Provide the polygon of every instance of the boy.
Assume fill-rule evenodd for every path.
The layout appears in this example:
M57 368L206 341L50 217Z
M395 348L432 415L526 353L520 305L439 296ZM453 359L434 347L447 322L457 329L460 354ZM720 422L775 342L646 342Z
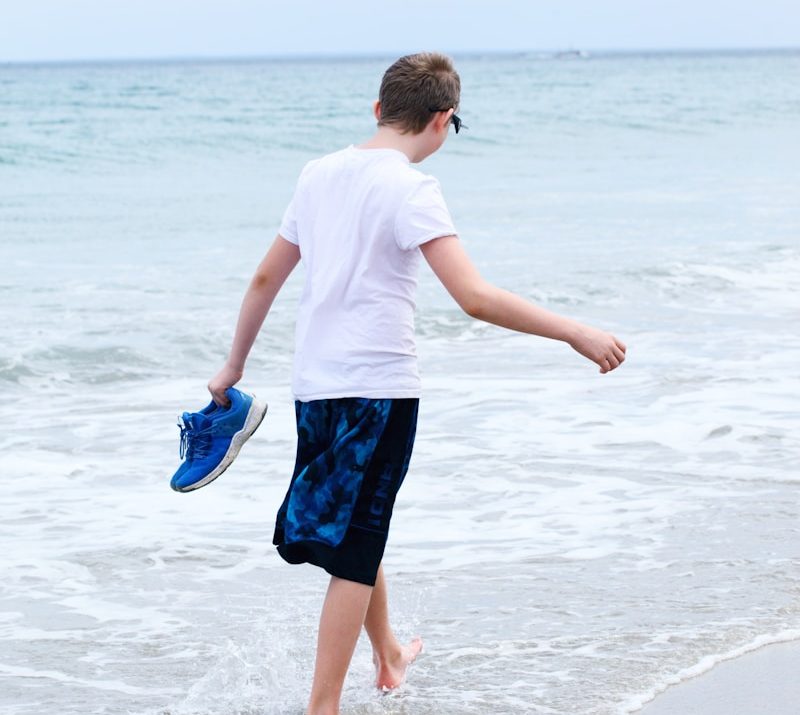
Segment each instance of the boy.
M413 334L414 297L418 264L422 255L460 307L470 316L517 331L562 340L600 366L601 374L614 369L624 360L626 347L611 335L554 314L485 282L464 252L436 180L411 167L439 149L447 137L451 122L459 132L460 80L449 58L432 52L401 57L384 74L374 112L378 127L372 139L309 162L302 172L275 241L258 268L243 300L230 355L222 369L207 385L215 402L226 406L225 390L241 379L247 354L278 291L301 258L307 272L296 325L296 347L292 382L298 427L297 462L287 495L278 513L273 541L282 557L290 563L309 562L332 574L320 620L315 671L307 715L338 714L342 686L362 625L370 636L379 688L397 688L422 646L420 638L401 646L389 626L385 577L381 563L395 497L404 477L413 445L420 388Z

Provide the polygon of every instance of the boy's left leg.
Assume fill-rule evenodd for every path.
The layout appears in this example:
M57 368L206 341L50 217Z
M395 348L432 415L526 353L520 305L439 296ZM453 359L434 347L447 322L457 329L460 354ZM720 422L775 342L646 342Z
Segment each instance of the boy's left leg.
M323 607L320 621L315 669L312 690L306 715L338 715L340 698L346 674L364 621L373 587L360 583L332 576L330 582Z

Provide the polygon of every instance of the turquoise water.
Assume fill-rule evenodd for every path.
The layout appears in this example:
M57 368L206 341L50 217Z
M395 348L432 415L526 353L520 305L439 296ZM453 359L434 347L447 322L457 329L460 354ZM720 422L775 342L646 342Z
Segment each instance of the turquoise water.
M800 169L800 53L605 55L564 62L537 55L456 58L463 82L461 115L468 127L421 167L439 177L463 242L486 277L553 310L608 329L627 342L628 361L605 377L563 345L482 325L463 316L427 271L422 272L417 321L424 392L415 456L400 496L385 561L399 633L424 636L427 646L404 689L386 698L371 692L369 647L361 642L346 686L343 713L629 713L685 670L759 642L800 636L797 481L800 374ZM289 567L276 556L269 540L294 457L293 414L289 390L293 322L301 275L293 275L261 332L241 385L271 403L267 420L223 479L193 495L172 494L167 483L178 462L176 415L206 405L205 384L226 357L244 289L272 238L304 161L367 137L373 128L370 110L386 60L366 60L0 66L0 316L6 333L0 349L5 496L1 505L0 704L10 715L49 712L197 715L215 713L300 714L308 688L316 623L327 578L310 567Z

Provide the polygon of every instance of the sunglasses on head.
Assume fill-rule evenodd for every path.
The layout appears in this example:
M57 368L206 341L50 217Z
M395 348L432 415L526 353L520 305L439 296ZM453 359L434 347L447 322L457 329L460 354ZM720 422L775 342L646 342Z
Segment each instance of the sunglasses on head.
M454 113L451 117L451 123L454 125L456 134L458 134L461 128L468 129L468 127L462 123L462 120ZM452 108L429 108L430 113L437 112L448 111Z

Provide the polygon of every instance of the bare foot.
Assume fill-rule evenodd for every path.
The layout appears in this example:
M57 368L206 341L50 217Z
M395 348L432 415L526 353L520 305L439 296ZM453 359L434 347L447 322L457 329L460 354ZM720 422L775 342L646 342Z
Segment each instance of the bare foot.
M384 691L392 690L400 686L405 680L407 669L421 651L423 647L423 642L421 638L415 636L407 646L402 646L398 654L394 657L387 660L381 660L373 653L373 660L375 664L377 673L376 680L376 687Z

